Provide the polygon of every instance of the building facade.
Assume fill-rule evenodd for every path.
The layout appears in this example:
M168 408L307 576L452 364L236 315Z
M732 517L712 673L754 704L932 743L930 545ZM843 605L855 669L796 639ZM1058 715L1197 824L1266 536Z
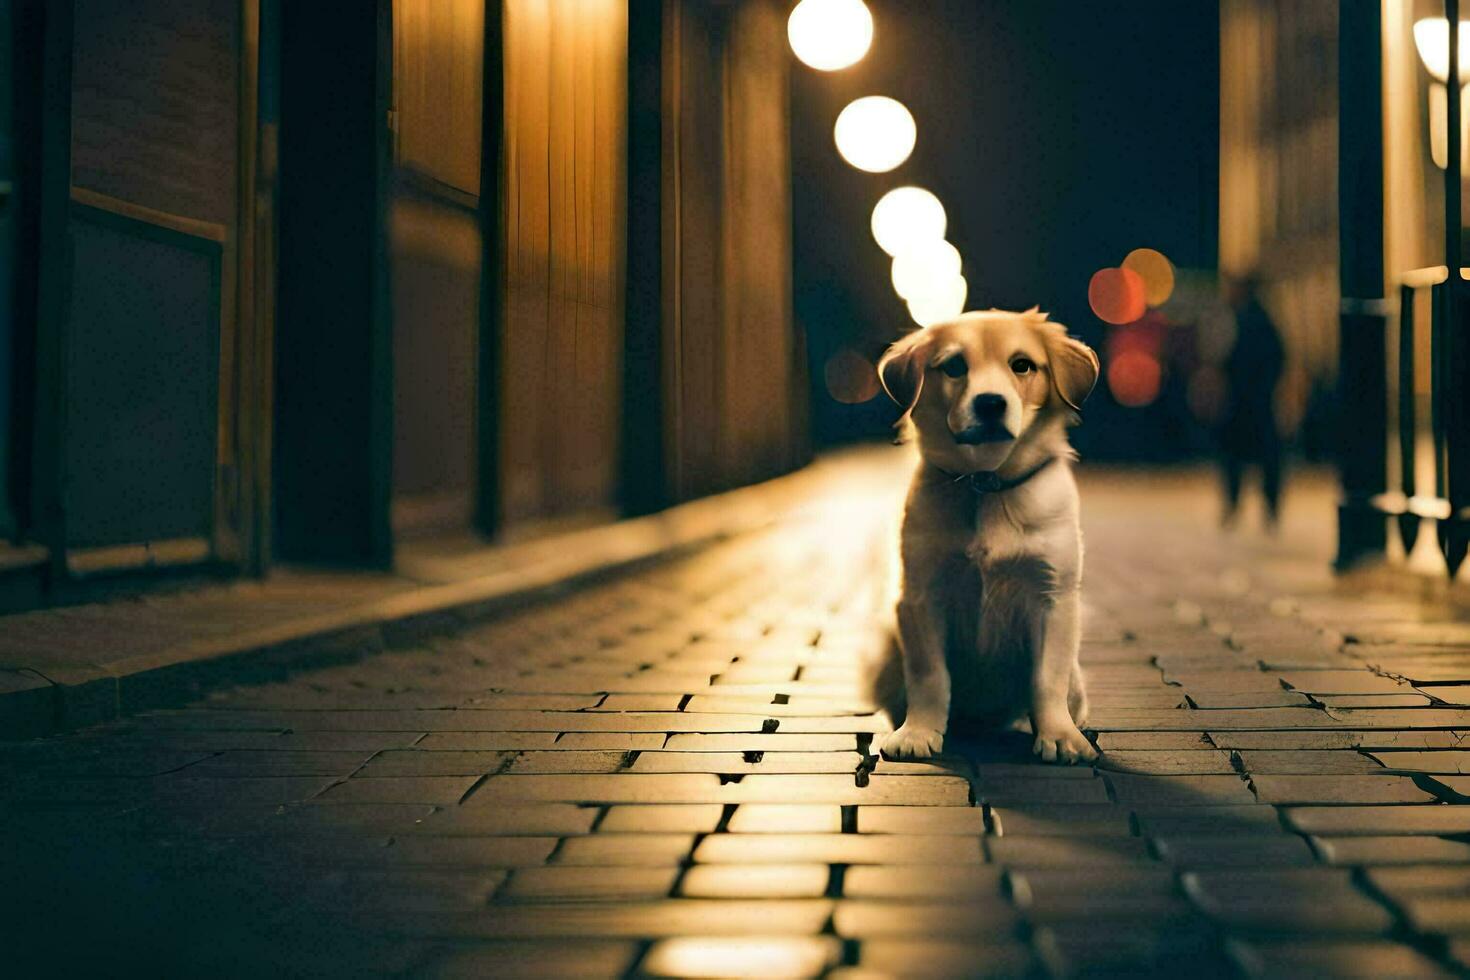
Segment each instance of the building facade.
M64 602L177 574L258 575L280 561L388 568L397 544L417 536L474 532L489 537L637 513L787 471L807 460L805 353L791 317L786 8L774 0L731 5L710 0L416 0L299 4L273 0L0 0L0 55L12 89L0 119L0 259L0 390L0 535L0 609Z

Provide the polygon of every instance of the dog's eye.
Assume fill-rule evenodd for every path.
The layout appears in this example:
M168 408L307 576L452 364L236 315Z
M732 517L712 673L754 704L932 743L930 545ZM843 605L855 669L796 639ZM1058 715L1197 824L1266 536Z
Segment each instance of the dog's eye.
M953 356L942 362L939 366L940 370L947 376L953 378L964 377L968 371L967 366L962 356Z
M1023 356L1018 356L1011 361L1011 367L1014 373L1018 375L1026 375L1031 373L1036 370L1036 366L1035 362L1028 358Z

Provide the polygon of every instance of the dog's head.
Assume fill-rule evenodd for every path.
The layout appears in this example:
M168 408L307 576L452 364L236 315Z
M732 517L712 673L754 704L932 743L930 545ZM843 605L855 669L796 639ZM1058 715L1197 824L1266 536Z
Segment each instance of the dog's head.
M878 372L885 391L906 411L902 423L910 420L918 434L921 453L934 464L950 472L961 473L998 469L1029 436L1077 419L1080 407L1098 379L1099 361L1092 349L1067 335L1065 328L1034 309L1021 313L999 311L973 312L911 333L894 344L879 361Z

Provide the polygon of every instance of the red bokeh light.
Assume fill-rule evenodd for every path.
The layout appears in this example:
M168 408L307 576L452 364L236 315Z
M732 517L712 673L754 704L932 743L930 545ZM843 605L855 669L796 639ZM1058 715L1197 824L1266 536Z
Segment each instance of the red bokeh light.
M1107 369L1107 381L1114 398L1121 406L1137 408L1149 405L1159 397L1162 378L1162 368L1157 358L1139 349L1128 349L1121 352L1111 359Z
M1088 289L1088 298L1091 309L1099 319L1110 324L1119 325L1130 323L1142 317L1146 309L1146 292L1143 280L1138 274L1130 269L1113 267L1100 270L1091 277Z
M850 348L843 348L830 357L824 366L824 377L828 391L833 399L843 404L861 404L877 396L880 390L878 379L874 365L860 354Z

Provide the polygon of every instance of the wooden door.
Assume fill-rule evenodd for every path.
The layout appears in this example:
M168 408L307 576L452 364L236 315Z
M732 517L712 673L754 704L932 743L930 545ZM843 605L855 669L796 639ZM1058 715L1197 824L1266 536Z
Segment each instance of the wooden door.
M618 496L626 139L627 4L622 0L505 0L503 25L504 93L502 215L503 257L497 375L500 520L512 526L546 518L608 511Z
M36 505L59 571L68 576L142 566L211 561L242 563L251 544L241 505L240 422L242 367L237 357L241 238L248 221L242 190L242 130L253 130L253 102L254 62L245 40L253 34L257 7L241 0L141 0L129 4L76 0L48 5L43 227Z
M398 534L469 528L475 512L477 453L477 417L482 243L480 209L486 0L393 0L394 173L388 220L392 294L394 373L393 524Z

